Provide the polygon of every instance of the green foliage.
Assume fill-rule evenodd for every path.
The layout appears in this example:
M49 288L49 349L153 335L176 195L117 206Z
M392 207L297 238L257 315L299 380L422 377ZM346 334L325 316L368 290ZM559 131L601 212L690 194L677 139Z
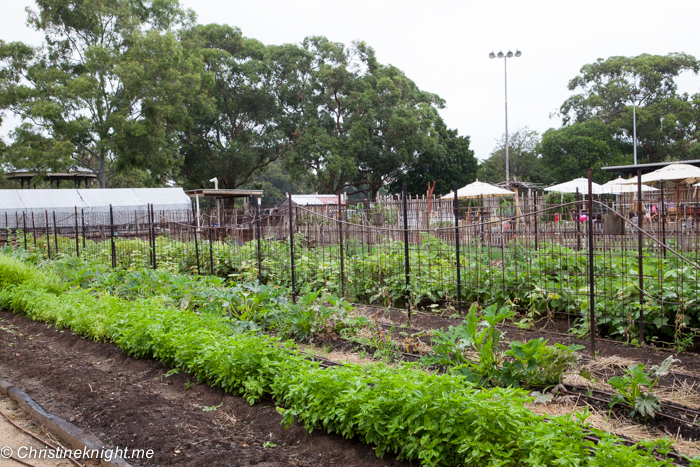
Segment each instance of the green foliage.
M278 76L268 48L256 40L244 37L239 29L224 25L211 24L194 26L183 34L183 43L202 57L206 77L201 94L192 95L185 103L189 119L187 129L181 134L180 151L184 158L182 172L188 185L192 187L210 186L208 180L216 176L222 188L234 189L249 181L252 177L281 156L285 145L285 135L279 126L282 111L275 95L277 80L293 79L292 75Z
M576 364L580 356L576 352L586 347L579 345L565 345L557 343L553 345L547 345L547 340L540 338L523 343L516 341L510 342L510 349L504 353L513 360L505 362L503 371L510 375L512 379L517 379L524 382L527 387L544 387L555 384L560 383L564 372Z
M80 2L41 0L37 2L38 10L29 12L28 24L45 34L45 45L35 48L17 43L0 43L0 61L5 79L0 82L0 108L10 110L29 122L14 132L15 142L8 151L14 166L42 170L80 165L89 169L98 176L100 187L104 187L115 171L129 172L139 168L154 181L162 183L167 180L177 164L175 130L181 127L185 110L182 104L183 96L198 91L200 79L198 58L187 53L171 29L187 25L193 19L173 0L136 3L124 0L88 0Z
M437 109L445 105L438 96L422 91L397 68L378 63L373 49L362 42L355 42L349 47L329 41L326 37L307 37L298 50L292 50L288 47L276 48L273 52L278 59L276 67L280 74L291 70L294 77L285 84L281 94L286 113L282 126L287 128L291 148L285 164L295 175L307 178L318 193L336 193L351 186L375 199L378 190L386 183L391 182L414 163L418 154L429 151L438 143L435 127L439 123Z
M279 330L282 335L301 341L307 340L322 329L330 319L334 310L324 306L318 300L321 290L314 293L309 293L299 298L297 304L287 304L283 321L279 325Z
M445 194L452 191L454 181L461 187L472 182L476 179L478 164L474 151L470 149L470 140L468 136L459 136L457 130L448 129L442 120L438 117L436 124L438 139L436 144L423 151L417 156L416 160L409 165L405 173L400 174L396 180L389 186L389 191L393 193L401 193L403 183L406 183L408 194L425 194L428 188L428 183L435 182L434 194Z
M656 413L661 410L658 397L653 394L653 390L660 378L668 373L672 364L679 361L670 356L659 365L652 366L649 371L645 371L645 367L642 363L630 366L625 370L625 375L613 377L607 381L616 389L616 394L611 403L611 407L619 403L632 407L631 416L637 414L643 417L654 417Z
M585 416L552 418L549 423L523 406L530 399L518 389L477 390L460 375L427 373L406 365L390 368L380 364L365 366L349 365L325 369L305 358L291 345L273 337L246 332L235 332L218 317L165 305L155 298L144 298L128 301L105 291L98 296L83 288L50 292L54 280L32 266L22 274L4 273L5 268L18 270L19 259L0 261L0 277L8 278L0 287L0 306L78 333L95 340L111 340L133 357L158 359L167 365L184 370L197 380L218 386L253 403L268 395L275 399L287 425L297 419L310 431L318 429L357 439L376 447L377 454L394 453L402 459L415 460L429 467L467 465L532 466L557 465L617 466L621 465L670 466L670 461L655 459L654 450L668 448L669 442L646 442L631 448L610 434L591 429L601 440L597 444L586 439Z
M436 331L431 341L435 355L424 356L422 360L424 364L445 366L450 368L452 372L462 375L479 386L519 387L522 382L529 387L543 387L560 382L563 372L578 361L578 356L575 352L583 346L567 346L559 344L548 346L547 341L540 338L523 343L516 341L511 342L508 350L502 349L501 342L504 333L495 327L515 314L510 307L498 308L495 304L485 308L482 314L478 314L476 304L471 309L460 326ZM474 352L478 356L475 360L469 358L468 352Z
M697 102L699 95L678 94L675 79L685 72L696 74L700 71L700 62L693 56L682 53L671 53L665 56L645 54L634 57L613 56L583 66L580 75L569 81L569 89L582 91L565 101L560 110L565 125L593 120L603 124L619 143L627 146L626 152L629 156L633 152L629 144L633 135L633 111L632 100L635 95L637 100L636 117L636 134L638 141L638 158L640 163L673 160L696 159L700 149L697 142L697 131L699 118Z
M541 137L537 132L524 127L509 135L509 161L510 177L519 181L547 184L549 182L548 173L549 167L544 165L537 151L537 146ZM505 181L505 134L490 156L479 165L477 176L479 180L492 183L499 183Z
M556 311L579 314L574 330L584 336L588 331L588 261L578 250L559 244L541 244L539 249L514 248L504 251L474 242L461 250L462 302L467 303L477 302L484 305L512 303L526 310L530 319ZM670 343L676 335L671 326L700 327L700 313L698 272L673 255L663 258L645 252L643 263L645 274L655 274L659 279L645 281L645 335ZM358 241L346 241L344 245L345 266L344 275L345 296L355 302L401 305L406 297L403 243L385 238L370 246ZM606 335L630 341L639 330L633 318L639 314L637 262L631 262L625 250L610 250L604 260L595 259L596 312L600 328ZM431 235L423 234L420 243L410 249L411 278L408 294L412 305L424 308L434 304L449 308L456 300L456 259L453 246ZM297 280L297 292L304 294L322 289L330 295L342 296L339 245L309 243L302 235L295 235L295 267ZM255 282L258 277L256 241L240 244L215 240L212 245L214 273L237 283ZM262 257L262 284L287 290L291 289L291 268L288 241L265 239L261 241ZM160 236L156 242L159 271L166 270L172 273L197 273L194 242L185 242ZM146 242L119 238L116 242L118 266L135 270L149 265L149 250ZM110 243L88 241L80 257L106 265L111 264ZM209 241L199 243L200 262L204 273L209 273ZM71 254L75 247L75 239L59 237L59 251ZM46 237L37 239L38 249L25 254L41 257L41 251L46 252ZM33 237L28 233L28 246L33 245ZM397 218L386 210L386 218Z
M597 120L593 119L565 126L560 129L550 129L544 133L538 147L543 166L548 168L549 183L561 183L580 177L586 177L588 168L593 169L593 181L597 183L604 183L617 175L602 171L601 167L609 166L624 165L629 162L628 157L623 151L620 143L615 137L614 131Z

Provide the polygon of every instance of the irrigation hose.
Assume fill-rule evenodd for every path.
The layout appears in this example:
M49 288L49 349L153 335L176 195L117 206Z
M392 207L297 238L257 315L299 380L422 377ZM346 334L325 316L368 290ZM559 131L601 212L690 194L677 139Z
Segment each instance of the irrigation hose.
M0 410L0 414L11 424L16 428L35 439L46 446L55 451L58 451L58 448L42 438L26 430L15 423L5 414ZM84 467L79 463L70 457L67 458L78 467ZM18 462L22 463L26 465L31 465L13 457L11 458Z

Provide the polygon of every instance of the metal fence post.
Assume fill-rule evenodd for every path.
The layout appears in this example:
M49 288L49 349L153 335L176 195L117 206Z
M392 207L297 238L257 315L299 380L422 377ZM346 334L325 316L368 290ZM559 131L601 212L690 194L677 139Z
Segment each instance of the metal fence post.
M83 249L87 248L86 247L86 235L85 222L84 209L81 209L81 215L82 233L82 237Z
M456 276L457 284L457 313L461 314L462 305L461 288L461 274L460 253L459 230L458 196L457 191L457 184L456 180L453 184L454 199L453 204L455 227L455 242L456 260L457 278Z
M149 266L152 267L153 265L153 231L151 223L150 206L149 202L146 207L147 207L147 211L146 216L147 222L148 240Z
M292 295L293 302L296 303L296 294L295 271L294 248L294 233L293 214L293 210L291 194L287 193L288 200L289 218L289 235L290 249L291 271Z
M53 217L54 233L54 238L56 254L58 254L59 250L57 239L57 233L56 214L54 210L52 213Z
M639 343L640 345L644 343L644 320L643 305L644 301L643 278L643 236L642 232L643 222L643 205L642 198L641 169L637 169L637 180L638 188L637 192L638 196L637 210L638 224L638 262L639 274L638 278L639 294L639 304L640 308L639 313Z
M595 288L593 235L593 212L592 189L592 170L588 168L588 244L589 266L589 290L590 294L589 298L590 316L591 358L595 359L595 338L596 328L595 305Z
M257 250L258 272L258 282L262 284L262 265L261 242L261 224L260 220L261 212L261 199L257 197L256 214L256 234Z
M534 230L535 250L539 250L538 233L538 223L537 216L538 206L537 201L538 201L537 197L537 193L536 190L533 194L533 222Z
M116 268L116 249L114 235L114 228L113 209L110 203L110 234L111 250L112 268Z
M408 222L407 213L407 194L406 183L404 182L402 187L403 207L404 241L405 269L405 283L406 287L405 292L405 297L408 314L408 318L409 324L411 319L410 292L410 270L409 247Z
M24 211L23 214L23 227L24 245L24 249L27 250L27 232L26 215L26 211Z
M198 228L195 226L193 226L194 230L195 252L196 253L197 273L199 275L201 275L201 270L200 259L198 241Z
M340 255L340 277L341 293L342 297L345 297L344 264L344 251L342 223L342 195L339 191L338 196L338 228Z
M662 227L662 234L663 252L663 256L665 259L667 254L666 251L666 213L664 189L664 183L662 180L660 184L661 206L659 216Z
M34 213L32 210L32 222L33 240L35 249L37 248L36 227L35 222Z
M50 242L49 221L48 210L45 210L46 230L47 249L49 261L50 260L52 259L51 253Z
M575 195L576 217L575 221L576 225L577 250L581 249L580 226L580 196L578 186L576 189Z
M157 269L157 253L156 242L155 221L154 206L152 203L150 206L150 215L152 235L152 247L153 269Z
M75 206L75 237L76 255L79 259L80 254L79 249L79 236L78 219L78 215L77 206Z
M210 202L208 201L209 212L208 219L208 228L209 232L208 232L210 260L210 274L214 276L213 246L212 231L212 225L211 220L212 214L212 210Z

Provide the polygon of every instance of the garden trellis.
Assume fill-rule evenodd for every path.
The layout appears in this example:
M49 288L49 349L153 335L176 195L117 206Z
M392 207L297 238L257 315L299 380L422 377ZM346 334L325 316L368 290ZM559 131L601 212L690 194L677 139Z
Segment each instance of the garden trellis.
M635 195L599 196L523 193L516 204L511 197L455 200L414 196L389 196L314 209L286 204L258 210L202 209L198 228L193 210L159 210L151 205L110 219L109 213L91 213L74 207L73 212L33 214L27 212L3 213L5 243L44 255L73 254L121 267L154 267L201 274L214 274L242 280L259 280L301 292L323 288L359 303L422 309L436 308L457 311L461 304L477 302L483 305L512 301L521 312L520 325L552 321L580 336L589 335L592 325L598 335L630 342L644 338L687 348L700 327L700 309L698 305L698 248L699 242L697 189L690 188L641 192L641 199L634 199ZM627 225L623 232L609 232L611 217ZM636 216L640 204L648 215ZM654 204L658 215L650 216ZM677 200L672 210L669 199Z

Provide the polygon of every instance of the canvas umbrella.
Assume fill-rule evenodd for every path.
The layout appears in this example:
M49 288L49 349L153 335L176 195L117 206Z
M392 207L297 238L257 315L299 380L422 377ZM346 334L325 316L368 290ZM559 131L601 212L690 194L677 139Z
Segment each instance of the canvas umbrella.
M675 181L684 182L689 184L700 180L700 168L689 164L673 163L655 171L642 175L641 178L641 183L649 183L659 181ZM626 184L637 184L637 179L635 176L634 178L625 180L621 183Z
M573 193L588 194L588 179L582 177L566 182L545 188L544 191L566 193ZM594 182L592 184L592 194L601 194L602 186Z
M632 193L636 193L638 190L637 186L626 183L628 181L622 177L618 177L617 179L609 181L601 186L601 194L615 194ZM658 191L658 189L647 185L642 185L642 192Z
M488 183L481 182L477 180L476 181L457 190L457 199L466 199L484 197L490 197L511 196L516 194L513 192ZM441 198L447 200L454 199L454 192L451 192Z

